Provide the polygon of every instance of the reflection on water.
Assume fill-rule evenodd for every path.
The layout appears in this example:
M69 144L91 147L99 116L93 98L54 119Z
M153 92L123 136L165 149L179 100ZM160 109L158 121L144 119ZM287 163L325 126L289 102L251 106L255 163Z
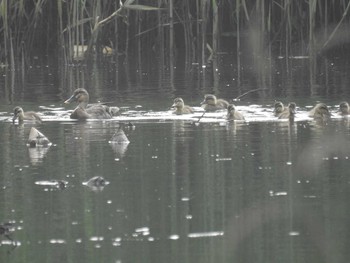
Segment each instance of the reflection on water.
M306 84L296 77L287 93L286 87L273 86L271 91L251 94L235 104L246 117L246 121L230 122L225 121L226 111L205 114L198 108L195 113L187 116L174 116L169 108L174 97L182 96L189 105L198 107L205 93L213 92L227 99L236 97L247 89L257 88L250 82L239 89L233 89L232 79L221 77L222 68L218 68L216 87L211 87L210 77L198 76L198 72L181 73L169 83L166 76L157 76L160 81L142 74L135 80L129 77L127 83L116 79L116 72L100 72L90 75L79 67L64 72L59 84L22 88L15 87L14 92L0 91L7 94L0 108L0 222L11 222L15 227L10 240L0 234L0 262L42 262L47 261L74 262L170 262L232 262L345 262L348 257L348 212L347 205L350 195L348 175L350 151L349 142L349 120L336 115L339 96L314 87L316 95L325 96L302 99L306 92L303 88ZM111 102L122 107L122 114L110 121L75 122L69 119L63 101L72 90L81 86L89 89L91 101ZM14 105L7 105L13 101L20 102L29 110L39 111L44 123L11 124L11 114ZM297 101L297 115L294 123L276 119L272 111L274 100L282 98L283 102ZM318 100L327 102L335 116L327 123L317 123L307 116L307 112ZM26 143L32 127L38 128L53 144L47 148L27 148ZM115 137L122 129L129 143L121 143ZM341 73L333 72L327 81L335 80ZM109 184L88 183L97 178ZM347 94L342 82L339 94Z
M58 122L49 122L39 128L55 143L40 162L33 163L25 144L30 127L1 123L0 128L3 139L1 145L1 202L2 220L12 221L20 228L12 233L12 239L22 244L7 257L5 252L0 257L7 262L18 262L17 258L27 257L30 262L39 262L49 255L59 255L66 261L84 262L93 260L135 262L164 262L170 257L176 262L262 262L273 261L294 262L304 258L309 262L333 262L348 256L346 245L347 235L340 236L335 233L340 231L346 234L348 213L344 204L350 195L347 176L350 154L348 120L333 120L324 127L309 121L293 123L281 122L231 123L196 123L178 120L170 122L135 122L135 129L124 131L131 142L117 159L114 148L108 143L119 127L118 123L108 122L70 123ZM90 191L85 187L93 178L102 178L110 183L100 191ZM60 181L67 182L62 190L50 191ZM2 242L0 249L7 250L14 245L10 242ZM44 248L53 248L47 252L43 253Z

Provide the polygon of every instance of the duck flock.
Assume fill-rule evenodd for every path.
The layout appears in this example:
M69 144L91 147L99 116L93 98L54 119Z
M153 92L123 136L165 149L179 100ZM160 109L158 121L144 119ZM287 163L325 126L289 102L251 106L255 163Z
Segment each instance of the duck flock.
M331 118L336 117L340 117L349 115L350 109L348 102L341 102L337 111L332 114L327 105L323 103L318 103L310 110L301 110L297 113L297 107L296 103L292 102L285 106L281 101L275 101L273 106L269 108L264 108L257 105L241 106L237 106L224 99L218 98L212 94L206 94L203 101L201 103L200 107L186 105L183 99L179 97L175 98L171 107L172 111L158 112L150 112L129 110L124 112L118 107L112 106L108 106L102 103L97 103L89 104L89 93L84 88L78 88L73 93L64 103L68 104L75 101L77 105L73 111L65 111L45 108L51 110L50 114L40 113L29 111L25 112L21 107L17 106L14 108L12 122L14 122L18 119L19 124L25 121L32 121L41 123L44 119L45 121L56 120L65 120L69 119L74 120L116 120L125 121L155 119L181 119L202 122L229 121L227 122L238 121L253 121L266 120L271 121L282 120L288 120L292 122L295 120L317 120L326 121Z

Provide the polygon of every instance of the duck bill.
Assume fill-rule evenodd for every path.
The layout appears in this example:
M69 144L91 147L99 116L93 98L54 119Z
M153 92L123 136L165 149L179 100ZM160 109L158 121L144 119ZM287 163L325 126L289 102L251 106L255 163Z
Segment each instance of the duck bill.
M69 104L70 102L74 101L75 98L74 93L71 97L64 101L65 104Z
M204 100L199 104L201 105L206 104L206 100Z

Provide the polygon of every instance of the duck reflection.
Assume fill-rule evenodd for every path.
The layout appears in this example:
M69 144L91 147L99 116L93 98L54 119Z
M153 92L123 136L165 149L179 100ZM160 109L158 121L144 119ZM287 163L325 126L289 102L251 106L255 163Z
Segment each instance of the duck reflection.
M44 158L47 154L49 150L50 146L46 147L30 147L28 148L29 158L32 165L37 165L42 163Z
M125 134L122 128L120 127L115 133L109 141L109 143L111 146L116 156L116 157L120 158L124 157L125 153L130 142L129 140Z

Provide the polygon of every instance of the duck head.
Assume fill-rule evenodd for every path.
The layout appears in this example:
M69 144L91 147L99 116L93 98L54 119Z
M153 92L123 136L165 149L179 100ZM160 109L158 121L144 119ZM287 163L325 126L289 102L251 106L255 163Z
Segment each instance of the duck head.
M296 112L296 103L292 102L291 103L290 102L288 106L290 114L294 115Z
M201 105L205 104L210 105L216 105L217 101L217 99L215 95L210 94L206 94L203 101L202 100Z
M235 110L236 110L235 105L231 104L230 104L227 109L227 113L229 114L231 114L229 113L234 114Z
M63 103L67 104L71 103L69 102L75 101L81 106L84 108L86 107L89 101L89 95L87 91L83 88L79 88L75 90L70 98L69 98Z
M172 106L173 107L179 108L183 108L184 106L184 102L182 98L176 98L175 97L174 102Z
M342 115L348 115L350 113L349 110L350 107L348 103L346 102L341 102L339 106L339 110Z
M284 111L284 106L282 102L278 101L276 101L274 105L274 113L277 114L278 114Z
M17 118L20 120L18 121L23 121L24 116L24 112L22 108L18 106L16 106L13 111L14 111L14 115L12 120L14 123Z

